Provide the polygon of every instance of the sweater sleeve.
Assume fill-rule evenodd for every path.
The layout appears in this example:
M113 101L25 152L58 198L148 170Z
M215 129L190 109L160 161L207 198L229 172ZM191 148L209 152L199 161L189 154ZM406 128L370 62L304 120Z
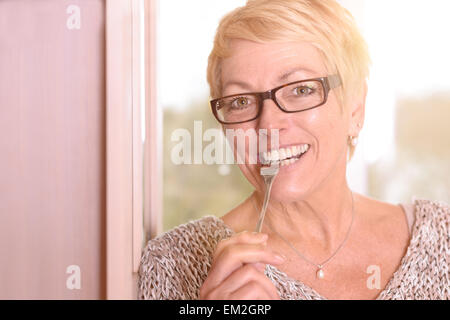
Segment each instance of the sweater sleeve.
M200 288L207 276L211 263L211 257L219 241L230 236L230 234L217 218L208 217L178 227L148 242L143 252L140 266L138 284L138 298L156 300L193 300L198 299Z
M386 290L384 290L380 296L381 299L422 300L441 300L450 298L450 289L449 266L448 260L449 252L449 243L450 239L449 234L450 208L445 202L441 202L422 199L418 199L414 201L415 209L415 214L416 222L413 227L413 232L407 252L402 261L402 265L391 280Z

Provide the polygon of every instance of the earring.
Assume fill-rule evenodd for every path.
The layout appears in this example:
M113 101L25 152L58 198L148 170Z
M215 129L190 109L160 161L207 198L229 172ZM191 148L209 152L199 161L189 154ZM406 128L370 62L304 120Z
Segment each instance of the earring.
M354 147L356 147L358 143L358 137L354 137L350 136L349 138L350 138L351 145Z
M354 137L353 136L349 136L350 144L354 147L356 147L358 143L358 136ZM357 126L360 129L362 129L362 124L360 123L358 123Z

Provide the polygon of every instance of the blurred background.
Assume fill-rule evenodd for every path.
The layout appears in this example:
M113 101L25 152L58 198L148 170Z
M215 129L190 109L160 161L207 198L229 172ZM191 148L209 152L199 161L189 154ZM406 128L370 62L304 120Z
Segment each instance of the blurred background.
M450 202L450 83L448 58L450 54L450 42L445 40L446 34L450 29L450 20L446 17L450 9L450 2L445 0L431 0L426 2L415 0L340 0L342 4L353 14L368 44L373 62L370 79L365 122L357 151L348 168L348 181L353 190L383 201L394 203L411 202L414 197ZM193 3L181 0L166 0L158 2L157 65L158 106L163 109L163 226L165 231L179 224L208 215L224 215L251 194L252 187L241 174L237 166L211 165L173 165L169 154L176 143L171 141L171 134L175 129L186 128L192 133L195 119L203 121L203 130L217 127L208 103L209 93L206 78L207 61L218 22L223 15L234 8L245 4L246 0L197 0Z

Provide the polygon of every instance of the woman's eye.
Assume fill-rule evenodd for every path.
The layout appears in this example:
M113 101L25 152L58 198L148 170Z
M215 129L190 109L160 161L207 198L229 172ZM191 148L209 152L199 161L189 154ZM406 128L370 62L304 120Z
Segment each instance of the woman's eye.
M244 97L242 97L235 99L232 103L232 107L235 108L242 108L247 107L250 103L249 99Z
M301 96L308 95L312 93L313 93L314 89L312 88L307 87L305 86L301 86L303 87L298 87L294 89L294 93Z

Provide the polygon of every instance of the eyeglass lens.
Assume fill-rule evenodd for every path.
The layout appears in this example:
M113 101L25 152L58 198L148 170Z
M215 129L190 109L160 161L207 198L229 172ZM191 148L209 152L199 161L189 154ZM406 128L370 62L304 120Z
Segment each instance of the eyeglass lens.
M275 97L280 107L286 111L295 112L310 109L323 103L325 98L324 88L320 81L310 81L300 82L283 87L276 91ZM216 107L217 114L220 120L227 123L232 123L248 121L256 118L259 113L259 108L263 107L259 95L251 94L244 94L221 99L217 102Z

